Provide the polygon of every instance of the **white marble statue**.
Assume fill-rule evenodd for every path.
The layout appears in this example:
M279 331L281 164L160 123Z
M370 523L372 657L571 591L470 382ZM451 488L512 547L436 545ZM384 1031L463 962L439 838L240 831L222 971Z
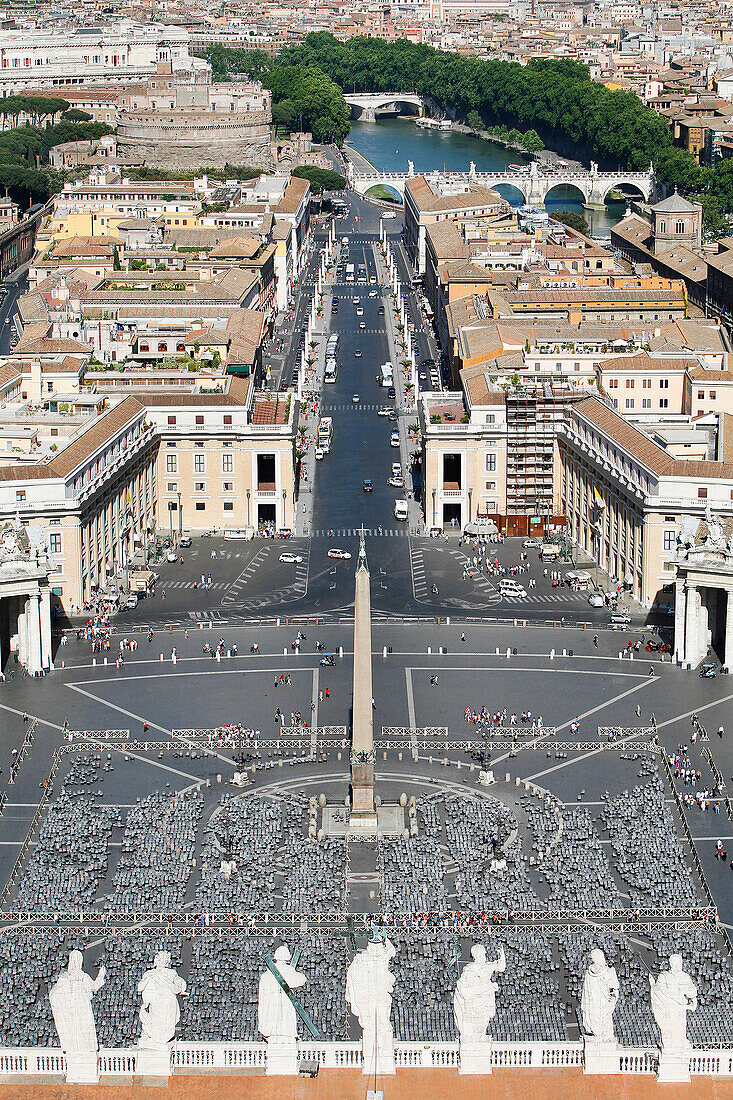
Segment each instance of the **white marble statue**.
M160 1051L165 1050L174 1037L175 1029L180 1017L178 996L186 991L186 983L170 965L171 957L169 952L161 951L156 954L153 968L145 972L137 987L143 1002L139 1012L142 1030L137 1049L146 1049Z
M352 1012L357 1018L362 1028L363 1075L383 1075L395 1073L393 1032L390 1018L394 977L389 968L390 962L397 952L388 938L383 941L375 936L365 949L356 954L347 971L346 999Z
M66 1056L68 1083L96 1082L98 1078L97 1054L98 1048L95 1024L91 1003L93 995L103 986L105 978L105 968L101 966L94 980L83 971L83 954L75 949L70 953L67 969L61 973L49 992L49 1000L60 1045Z
M469 176L471 179L475 179L477 175L477 170L475 162L470 161L469 168Z
M454 998L454 1017L462 1046L467 1043L488 1042L487 1032L489 1024L496 1014L496 993L499 988L493 977L497 973L504 973L506 966L505 950L500 946L498 959L493 962L487 962L485 946L476 943L471 949L472 961L465 966L457 983Z
M612 1044L615 1040L613 1026L613 1014L619 999L620 989L616 970L608 965L602 950L594 949L591 953L589 966L584 978L581 1000L581 1009L582 1021L585 1032L599 1042Z
M414 177L415 173L414 161L408 160L408 177Z
M697 995L696 988L691 978L683 969L682 955L674 954L669 957L669 970L662 972L656 980L650 974L651 1000L652 1011L661 1035L661 1047L663 1055L667 1053L674 1055L686 1051L690 1046L687 1037L687 1013L697 1010Z
M258 992L258 1029L270 1044L295 1044L297 1040L297 1015L293 1003L280 986L272 972L268 968L260 978ZM274 954L274 963L281 976L292 991L306 985L307 977L290 964L291 954L287 946L283 946L277 948Z

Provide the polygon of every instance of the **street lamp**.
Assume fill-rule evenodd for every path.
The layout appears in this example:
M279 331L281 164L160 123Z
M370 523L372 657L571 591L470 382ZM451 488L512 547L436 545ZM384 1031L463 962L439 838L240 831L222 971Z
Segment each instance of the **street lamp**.
M251 490L249 488L246 490L247 502L247 526L250 526L250 494Z
M471 523L472 521L472 490L470 487L468 490L468 506L469 504L468 513L468 522Z
M285 510L286 504L287 490L283 488L282 493L283 506L282 513L282 517L281 524L284 529L285 525Z
M182 533L182 496L181 491L177 491L178 505L178 544L180 548Z
M433 515L432 523L432 527L436 526L436 490L432 488L432 517Z
M175 506L174 502L170 501L168 503L169 516L170 532L170 537L171 545L173 545L173 511Z

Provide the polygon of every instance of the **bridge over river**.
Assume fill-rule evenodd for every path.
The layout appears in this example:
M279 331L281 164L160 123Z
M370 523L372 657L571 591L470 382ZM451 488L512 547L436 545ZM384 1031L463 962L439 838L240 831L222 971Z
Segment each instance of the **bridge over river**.
M363 93L343 96L351 109L351 116L366 121L374 121L378 115L409 114L419 116L423 115L427 102L426 98L413 93L390 92L386 93Z
M491 172L477 172L473 163L468 174L444 173L428 173L427 178L439 180L445 184L459 187L474 183L495 189L502 185L511 186L520 192L526 205L543 206L549 193L557 187L571 186L581 193L585 207L604 207L610 191L635 192L634 197L649 202L657 197L657 187L653 164L645 172L629 172L619 171L601 172L593 161L589 171L551 168L533 162L523 170L510 170ZM359 169L349 162L348 175L350 186L361 195L366 194L371 188L380 185L390 188L403 199L406 181L416 175L412 163L408 161L408 171L403 173L381 173L376 169L367 172L362 163Z

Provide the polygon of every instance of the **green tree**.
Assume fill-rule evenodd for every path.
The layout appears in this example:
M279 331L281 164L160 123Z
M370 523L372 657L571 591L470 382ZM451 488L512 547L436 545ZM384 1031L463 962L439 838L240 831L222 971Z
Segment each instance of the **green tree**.
M346 178L334 171L313 166L299 166L292 170L292 176L309 180L313 192L319 194L322 190L335 191L342 191L346 186Z
M542 140L534 129L530 129L524 133L521 139L522 146L529 152L538 152L545 148L544 144Z
M563 210L553 216L555 220L582 234L587 235L589 231L588 222L583 214L567 210Z
M474 131L478 132L484 129L483 121L479 113L474 109L468 112L466 119L467 125Z

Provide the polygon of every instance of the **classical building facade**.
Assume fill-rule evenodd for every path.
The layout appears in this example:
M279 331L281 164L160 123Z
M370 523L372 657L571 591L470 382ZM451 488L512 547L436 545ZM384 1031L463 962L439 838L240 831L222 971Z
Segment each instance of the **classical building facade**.
M42 544L40 528L26 529L17 519L0 526L0 671L4 666L9 654L14 654L31 675L39 675L53 667L52 663L50 601L50 577L54 566Z
M714 517L709 511L705 521L694 524L695 531L683 528L676 560L674 656L677 662L688 667L695 667L703 660L713 646L725 666L733 665L733 518Z

